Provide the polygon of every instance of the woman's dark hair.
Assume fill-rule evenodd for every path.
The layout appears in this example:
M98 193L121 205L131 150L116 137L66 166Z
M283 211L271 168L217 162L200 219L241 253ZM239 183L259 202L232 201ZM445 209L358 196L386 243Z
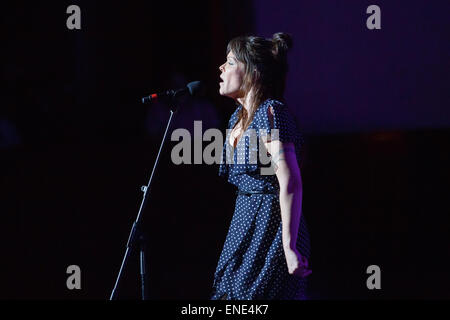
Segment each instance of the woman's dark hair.
M243 132L247 129L252 120L256 110L260 104L269 98L283 100L283 96L285 87L286 75L288 70L287 55L288 50L292 47L292 39L290 35L285 33L275 33L271 39L267 39L255 36L243 36L232 39L228 44L227 49L227 55L231 50L238 61L242 62L245 66L245 72L241 91L244 92L244 100L252 88L253 90L253 102L249 109L249 113L244 107L240 110L236 124L242 119Z

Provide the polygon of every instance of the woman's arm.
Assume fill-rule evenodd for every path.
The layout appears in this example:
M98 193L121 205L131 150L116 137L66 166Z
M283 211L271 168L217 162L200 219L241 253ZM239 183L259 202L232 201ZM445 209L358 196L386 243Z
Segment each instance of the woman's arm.
M302 183L300 171L298 166L294 147L293 143L282 143L278 141L271 142L273 151L272 162L275 167L275 171L280 187L280 204L282 223L282 235L283 247L286 249L296 249L296 243L302 207Z
M308 269L308 262L306 258L301 256L296 247L297 238L302 210L302 183L301 176L296 157L295 148L293 143L282 143L279 141L271 141L272 161L275 167L275 171L280 187L280 196L279 194L280 203L282 226L282 241L288 269L289 273L302 277L306 277L313 272Z
M266 140L265 145L272 157L272 164L280 186L280 196L279 194L280 203L282 226L282 241L289 273L298 275L302 277L308 276L312 271L308 269L308 262L305 257L301 256L296 247L297 238L302 210L302 182L301 175L296 156L294 144L291 142L287 143L283 143L278 140L270 141ZM269 119L273 122L273 110L269 109Z
M271 140L271 137L265 137L264 142L266 149L271 154L272 160L272 164L280 186L280 203L282 222L282 235L283 247L286 249L295 249L301 213L302 201L302 183L301 176L296 157L295 148L294 143L283 143L278 140ZM273 128L274 109L270 106L267 111L270 124Z

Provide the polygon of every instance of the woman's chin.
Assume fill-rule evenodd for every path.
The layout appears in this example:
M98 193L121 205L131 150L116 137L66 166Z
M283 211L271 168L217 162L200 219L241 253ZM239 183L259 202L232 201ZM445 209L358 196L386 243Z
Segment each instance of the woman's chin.
M219 94L222 96L224 96L234 99L236 98L236 92L231 92L224 90L221 86L219 89Z

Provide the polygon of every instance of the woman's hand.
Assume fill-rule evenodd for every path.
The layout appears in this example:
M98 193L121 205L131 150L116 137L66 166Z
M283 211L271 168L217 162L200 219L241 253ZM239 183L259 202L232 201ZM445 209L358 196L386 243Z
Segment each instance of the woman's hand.
M308 263L307 259L300 254L297 249L285 249L285 255L289 274L297 276L303 278L305 278L311 274L312 272L308 267Z

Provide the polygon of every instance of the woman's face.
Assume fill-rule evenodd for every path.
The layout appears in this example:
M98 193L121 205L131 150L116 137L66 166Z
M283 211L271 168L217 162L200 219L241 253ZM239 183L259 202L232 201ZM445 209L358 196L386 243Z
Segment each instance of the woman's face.
M243 93L240 89L242 85L245 71L245 67L243 63L239 62L235 57L231 50L227 56L227 61L218 68L221 72L220 79L221 77L222 81L219 85L220 86L219 91L220 95L227 96L233 99L241 98L243 97Z

